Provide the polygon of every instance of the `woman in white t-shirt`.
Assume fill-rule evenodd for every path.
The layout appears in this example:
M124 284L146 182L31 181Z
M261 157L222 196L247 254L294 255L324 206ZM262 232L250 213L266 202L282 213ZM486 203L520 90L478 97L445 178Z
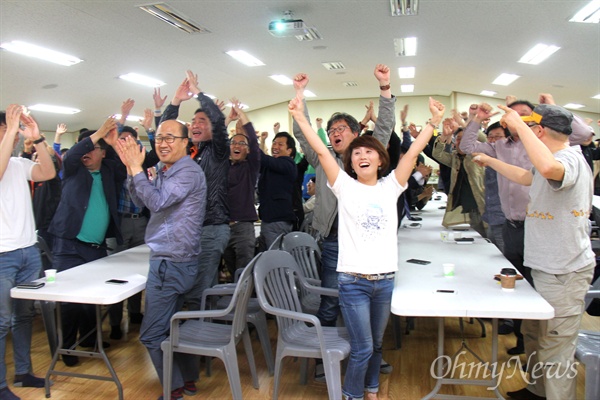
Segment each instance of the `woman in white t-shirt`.
M396 203L399 196L407 187L407 181L411 174L419 153L423 150L443 117L445 107L439 102L430 97L429 106L432 116L430 121L418 136L392 173L382 178L382 172L389 168L389 157L386 150L378 140L370 136L356 137L343 154L344 170L340 168L335 159L312 128L304 115L303 99L300 94L289 103L289 110L311 146L318 155L319 161L325 172L329 186L338 199L338 217L339 253L337 265L340 307L350 337L351 351L342 390L346 399L363 399L365 390L369 400L377 399L383 335L389 316L394 274L397 269L397 220Z

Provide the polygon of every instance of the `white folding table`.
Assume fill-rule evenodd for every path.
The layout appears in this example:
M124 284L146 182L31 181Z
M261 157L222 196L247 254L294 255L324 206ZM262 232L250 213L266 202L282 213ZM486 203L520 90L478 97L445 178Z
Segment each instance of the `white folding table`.
M452 239L447 242L442 241L440 233L446 231L453 233L452 229L446 229L441 224L444 211L438 207L446 205L444 196L443 200L429 202L420 214L422 218L421 227L416 229L400 228L398 236L399 260L399 270L396 275L391 307L392 314L407 316L438 317L438 360L444 360L444 317L492 318L492 355L491 366L496 365L498 348L498 318L533 319L550 319L554 317L554 309L524 280L517 281L515 290L511 292L503 291L494 277L503 268L512 268L510 262L506 260L495 246L472 230L461 232L462 236L475 238L473 244L458 244ZM497 388L497 377L493 375L490 380L456 379L445 378L442 362L437 362L437 381L435 387L424 399L436 398L455 398L459 396L437 394L443 384L468 384L492 387L496 396L502 398ZM455 277L444 277L442 263L455 263ZM422 259L432 262L426 265L407 263L408 259ZM480 357L471 351L481 362Z
M102 327L101 306L114 304L124 300L141 291L145 288L149 265L149 249L145 244L122 252L57 273L56 283L46 285L39 289L27 289L11 288L11 297L17 299L25 299L56 302L58 344L48 371L45 378L46 397L50 397L50 375L58 375L112 381L116 384L120 400L124 399L122 386L102 346ZM83 351L71 349L62 349L62 332L60 306L60 302L92 304L96 305L96 332L98 347L98 351ZM60 371L54 369L60 354L103 359L110 373L111 377ZM111 279L127 280L126 284L110 284L105 282ZM37 281L44 281L43 277Z

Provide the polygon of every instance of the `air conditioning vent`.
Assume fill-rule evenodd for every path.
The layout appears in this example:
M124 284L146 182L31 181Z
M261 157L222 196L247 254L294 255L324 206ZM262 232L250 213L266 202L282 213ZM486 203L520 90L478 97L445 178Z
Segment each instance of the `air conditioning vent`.
M321 64L326 68L326 69L331 71L344 70L346 69L342 62L325 62Z
M147 12L162 21L180 30L189 34L202 33L210 33L210 30L201 26L174 9L174 8L164 3L158 3L154 4L139 6L140 9Z

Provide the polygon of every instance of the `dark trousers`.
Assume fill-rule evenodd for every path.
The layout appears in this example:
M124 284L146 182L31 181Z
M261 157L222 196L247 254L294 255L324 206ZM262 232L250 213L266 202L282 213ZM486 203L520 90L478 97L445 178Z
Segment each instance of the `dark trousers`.
M94 331L96 324L95 304L61 303L61 312L63 335L63 348L68 349L75 345L77 338L77 333L79 330L80 340L89 333ZM60 272L78 266L82 264L102 258L107 255L105 248L97 248L82 243L72 239L66 239L55 237L53 245L53 266ZM81 343L86 347L92 347L95 343L95 336L91 334Z
M506 220L502 231L504 243L504 255L526 280L533 286L533 280L531 274L531 268L526 267L523 265L524 259L524 221L516 221ZM517 338L517 347L523 347L523 335L521 332L521 328L522 320L516 318L513 322L513 327L514 333Z

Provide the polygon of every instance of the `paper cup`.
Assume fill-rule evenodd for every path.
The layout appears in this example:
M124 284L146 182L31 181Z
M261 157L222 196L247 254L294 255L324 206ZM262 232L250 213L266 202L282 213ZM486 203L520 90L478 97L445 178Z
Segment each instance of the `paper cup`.
M512 275L501 274L500 277L502 290L507 291L514 291L516 280L516 275L510 274Z
M449 236L449 232L447 231L441 231L440 234L441 240L445 242L446 241L447 241Z
M443 272L445 277L453 277L455 273L455 265L452 263L444 263L443 266Z
M455 231L454 234L454 239L458 239L462 238L462 233L458 231Z
M46 283L48 284L52 284L56 282L56 276L57 270L55 269L47 269L46 271L45 269Z

